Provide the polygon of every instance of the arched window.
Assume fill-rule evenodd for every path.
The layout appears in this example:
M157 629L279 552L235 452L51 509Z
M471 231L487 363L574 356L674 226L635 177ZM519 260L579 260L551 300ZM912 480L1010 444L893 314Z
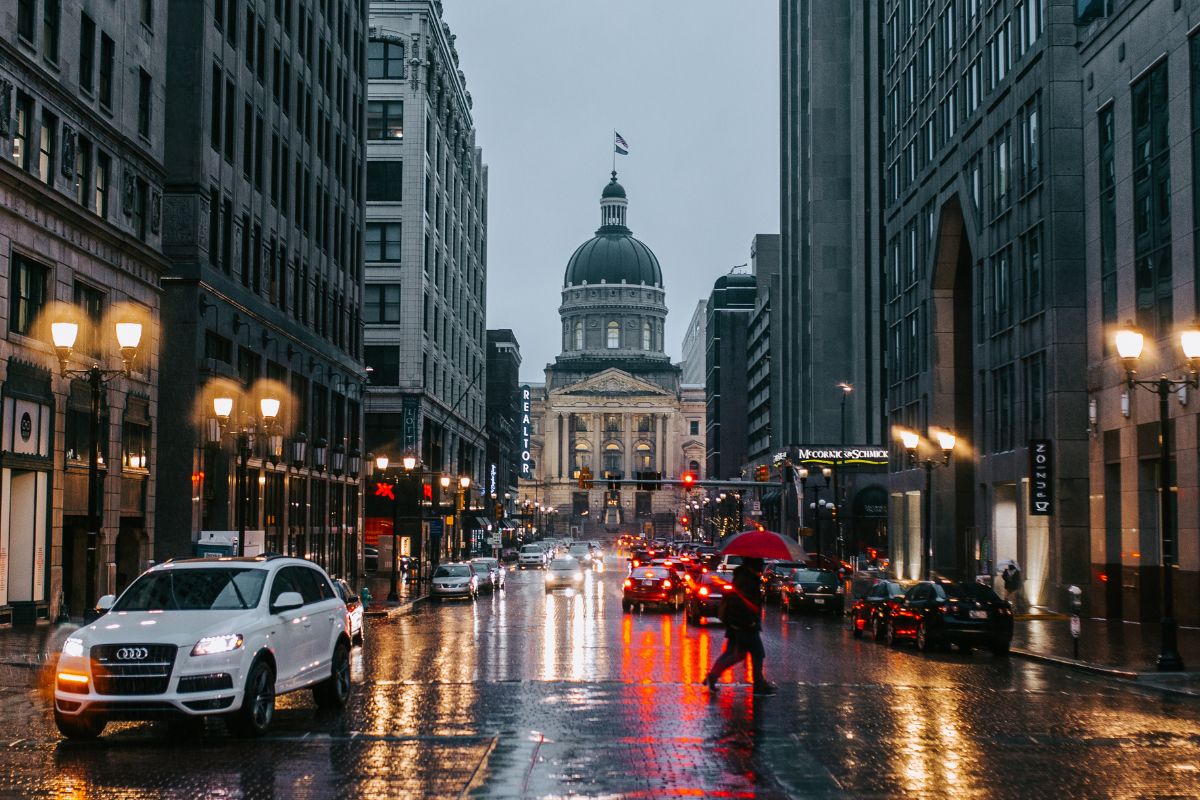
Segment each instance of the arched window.
M689 463L688 470L699 477L700 469L700 463L696 460L690 460Z
M642 339L642 349L648 351L652 349L652 330L650 321L643 322Z
M572 477L577 478L581 470L585 467L591 468L591 455L590 444L585 440L577 440L574 449L574 461L572 473Z
M582 322L576 321L574 324L574 350L580 350L584 349L584 334Z
M654 468L654 453L652 444L643 441L635 444L635 469L642 471L652 471Z
M607 347L611 349L619 348L620 344L620 324L616 321L609 321L607 325Z
M610 475L623 473L623 456L620 445L615 442L609 442L604 446L603 461L603 468L606 474Z

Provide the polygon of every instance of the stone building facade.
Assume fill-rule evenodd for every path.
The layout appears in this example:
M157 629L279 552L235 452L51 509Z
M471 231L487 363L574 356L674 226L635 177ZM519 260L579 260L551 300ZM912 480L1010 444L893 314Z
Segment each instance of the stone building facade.
M667 311L661 268L653 252L633 236L627 225L628 199L614 172L601 197L601 226L594 237L580 246L568 261L559 311L563 325L562 353L546 369L546 382L532 387L532 451L535 478L521 481L521 495L555 509L557 518L585 535L640 531L671 537L686 494L676 483L651 492L646 483L654 476L677 482L684 470L705 477L704 387L681 387L680 370L664 352L663 333ZM586 467L594 477L591 488L580 487L580 475Z
M34 0L8 5L0 13L0 196L0 315L4 316L0 353L0 624L38 622L81 613L98 598L84 596L90 562L95 595L121 589L153 559L156 489L153 464L160 341L160 281L167 266L162 254L163 132L167 32L165 8L147 4L134 13L122 5L64 0ZM93 558L88 556L88 468L90 463L91 391L87 381L62 377L51 341L50 322L72 318L81 328L69 368L120 370L114 322L134 320L144 323L140 350L130 375L115 375L101 387L99 425L99 526Z
M394 462L404 454L418 457L424 482L436 493L440 474L473 479L472 505L481 501L477 490L486 484L486 290L487 170L476 142L471 99L450 28L442 19L442 3L429 0L377 0L370 4L370 79L367 121L367 219L366 223L365 356L372 373L367 399L367 449L390 455ZM408 531L410 552L416 554L430 533L424 528ZM369 520L371 536L391 521Z
M309 557L337 574L353 574L361 562L361 495L357 461L361 457L364 368L362 361L364 129L368 56L365 7L356 0L316 3L198 0L169 4L166 169L163 252L172 260L164 297L163 403L173 410L160 424L160 439L173 445L160 451L157 558L189 556L203 532L236 530L241 504L247 531L261 531L265 550ZM237 400L230 432L257 421L261 427L251 446L244 489L238 490L231 436L215 443L212 399L228 391ZM262 429L257 400L268 392L282 400L277 431ZM283 434L282 447L275 452L271 432Z

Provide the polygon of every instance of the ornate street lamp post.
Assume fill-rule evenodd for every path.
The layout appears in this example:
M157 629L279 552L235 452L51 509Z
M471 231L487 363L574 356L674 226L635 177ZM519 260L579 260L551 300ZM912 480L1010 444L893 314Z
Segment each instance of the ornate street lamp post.
M1163 610L1161 639L1157 667L1161 671L1182 671L1184 666L1177 644L1177 625L1174 614L1173 575L1177 557L1176 520L1171 496L1170 473L1170 456L1169 395L1182 388L1200 388L1197 369L1200 358L1200 331L1193 327L1179 333L1179 343L1188 362L1189 375L1178 379L1170 379L1164 374L1156 379L1136 380L1136 365L1142 354L1144 336L1128 322L1115 336L1115 344L1126 373L1126 380L1130 393L1137 386L1157 394L1159 403L1159 513L1160 557L1162 572L1162 604Z
M393 510L391 568L389 591L387 598L388 602L398 602L399 553L398 538L400 519L400 505L401 495L400 476L396 474L393 478ZM417 459L411 455L406 455L401 460L407 484L411 475L417 464ZM391 462L389 457L385 455L375 456L375 467L378 472L385 475Z
M282 456L282 434L275 424L281 405L280 399L268 396L259 399L261 420L250 413L242 411L233 431L236 449L235 496L235 513L238 535L235 554L239 557L245 555L247 476L247 464L258 436L265 435L268 443L268 459L277 462ZM235 403L233 396L222 395L213 398L213 410L217 422L214 443L220 444L224 436L231 434L230 425ZM214 431L210 425L210 437Z
M98 362L85 369L71 369L69 365L78 335L78 323L69 321L59 321L51 323L51 335L60 366L60 375L75 379L83 379L88 382L91 394L89 437L88 512L88 528L86 536L85 575L85 618L90 604L96 601L97 554L102 524L99 470L102 393L105 384L118 376L129 377L140 346L143 325L139 322L116 322L115 328L122 365L118 370L104 369Z
M948 466L956 443L955 435L945 430L931 429L930 433L937 441L940 451L940 458L935 458L932 449L928 447L928 454L922 457L920 453L922 438L918 433L902 428L897 433L907 453L910 466L922 466L925 471L925 486L923 498L922 523L922 549L924 556L924 579L929 580L931 575L933 550L931 519L932 507L932 470L936 467Z

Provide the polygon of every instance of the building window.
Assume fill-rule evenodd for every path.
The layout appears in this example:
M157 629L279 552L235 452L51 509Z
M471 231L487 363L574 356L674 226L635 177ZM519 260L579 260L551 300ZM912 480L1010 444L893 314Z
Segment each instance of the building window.
M697 420L689 420L689 434L694 436L699 435L700 431L700 422Z
M17 31L19 36L27 42L32 44L35 36L34 28L35 12L35 0L17 0Z
M73 297L74 303L85 315L90 325L82 325L79 329L76 342L76 349L82 353L94 355L100 354L101 346L100 336L102 329L105 297L104 293L84 283L76 282L73 288Z
M398 43L375 41L370 41L368 48L368 78L400 79L404 77L404 46Z
M33 324L46 302L49 267L14 253L12 259L9 292L10 297L9 324L10 331L23 335L30 335Z
M994 205L993 214L997 215L1007 207L1010 199L1011 183L1011 155L1009 130L1006 125L992 141L993 191L993 199Z
M14 161L22 168L28 170L31 165L31 154L32 150L30 138L33 115L33 99L22 92L18 91L15 106L15 124L13 136L12 151Z
M367 111L367 138L373 140L403 140L403 101L399 100L390 101L369 101Z
M92 143L87 139L81 136L77 139L74 169L75 173L75 193L77 202L86 207L90 199L92 156Z
M1028 191L1038 184L1041 178L1040 161L1041 156L1040 137L1041 132L1040 121L1039 99L1035 98L1031 103L1027 105L1022 123L1022 162L1024 179L1023 184L1024 191Z
M635 447L635 469L642 471L650 471L654 469L654 455L652 445L646 442L639 442Z
M146 241L148 234L148 183L138 177L135 181L133 211L133 230L139 240Z
M148 459L150 447L150 425L124 420L122 431L122 464L124 469L135 470L143 470L148 469Z
M94 210L97 215L103 218L107 218L109 209L109 185L111 165L110 157L106 154L97 150L94 177Z
M145 138L150 138L151 113L151 75L139 67L138 123L138 133Z
M1117 305L1116 233L1114 135L1113 107L1111 104L1100 112L1098 118L1099 140L1099 180L1100 194L1099 213L1100 219L1101 297L1102 321L1106 326L1117 322Z
M401 286L397 284L367 284L364 288L364 315L362 320L366 323L387 324L400 322L401 310L400 304L401 298Z
M1033 228L1023 236L1022 241L1024 272L1024 283L1025 311L1027 315L1041 310L1043 303L1043 292L1044 276L1042 230L1040 224Z
M1004 247L992 257L992 286L993 334L1008 327L1011 323L1011 287L1012 281L1010 255L1009 248Z
M993 407L995 424L993 431L993 451L998 453L1013 450L1014 398L1014 366L1010 364L994 370L993 377L994 403Z
M44 58L52 62L57 62L59 53L60 4L60 0L43 0L43 38L42 45Z
M39 178L47 184L52 186L54 182L54 173L57 131L58 121L56 116L47 110L43 108L39 140L38 167Z
M365 261L370 262L399 262L401 258L401 223L374 223L368 222L366 226L365 245Z
M1040 436L1043 432L1043 425L1045 421L1045 352L1039 352L1026 359L1025 365L1026 410L1028 436L1032 438Z
M402 176L403 161L385 161L373 160L368 162L367 175L367 201L399 202L403 199Z
M90 94L94 87L95 55L95 22L84 12L81 16L80 50L79 61L79 80L81 89Z
M642 332L642 349L648 351L652 349L652 330L650 322L644 322Z
M621 450L621 446L615 442L609 442L604 447L602 467L606 477L615 477L619 478L623 473L623 454Z
M1156 339L1168 335L1172 321L1173 281L1171 258L1171 211L1168 118L1169 101L1166 63L1161 63L1133 86L1133 221L1137 323L1144 332Z
M606 346L610 349L614 349L620 347L620 327L618 321L609 321L607 324L607 333Z
M101 37L99 71L99 102L106 108L111 109L112 104L115 44L111 38L102 33Z
M584 331L582 322L576 321L574 324L574 350L584 350Z
M142 24L149 28L153 28L153 0L140 0L140 17Z
M393 345L366 345L364 349L364 359L370 372L370 384L378 386L395 386L399 384L399 348Z

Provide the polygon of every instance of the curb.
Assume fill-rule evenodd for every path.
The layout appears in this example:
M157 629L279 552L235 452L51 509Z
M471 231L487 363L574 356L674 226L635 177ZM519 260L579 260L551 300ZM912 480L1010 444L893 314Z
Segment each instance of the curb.
M1137 681L1139 673L1112 667L1106 667L1088 662L1069 658L1049 655L1012 646L1009 653L1025 659L1054 665L1072 668L1077 670L1130 681Z
M389 606L379 610L366 611L363 615L369 618L393 618L405 615L411 613L418 604L428 601L429 595L423 595L413 599L393 606Z
M1171 695L1192 698L1200 698L1200 689L1182 685L1176 686L1170 685L1176 681L1200 681L1200 672L1167 673L1153 672L1138 672L1103 666L1074 659L1049 655L1014 647L1010 649L1010 654L1029 660L1069 668L1121 681L1136 687Z

